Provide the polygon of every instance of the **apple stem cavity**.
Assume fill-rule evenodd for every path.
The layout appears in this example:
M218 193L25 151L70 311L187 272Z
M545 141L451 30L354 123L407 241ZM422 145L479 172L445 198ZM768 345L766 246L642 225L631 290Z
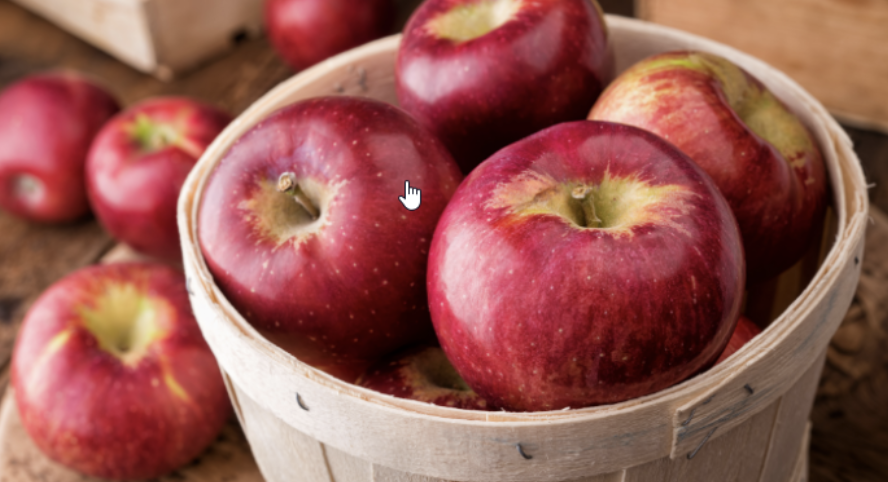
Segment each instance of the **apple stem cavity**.
M15 177L13 183L13 191L16 195L28 200L36 200L41 196L44 190L43 187L43 183L36 177L29 174L22 174Z
M320 214L319 210L311 201L298 184L296 180L296 176L291 172L286 172L281 174L278 180L277 189L279 192L293 196L294 200L308 213L312 220L317 220Z
M130 134L144 151L149 152L154 152L175 144L179 141L179 136L173 126L164 123L156 122L144 114L139 114L129 129Z
M478 38L500 27L515 17L521 7L522 0L487 0L475 3L468 3L456 6L432 19L427 25L428 31L440 38L448 39L458 43Z
M594 201L594 189L590 186L576 186L571 193L571 197L579 202L580 209L576 210L578 215L577 224L584 227L598 228L603 226L603 221L597 216Z

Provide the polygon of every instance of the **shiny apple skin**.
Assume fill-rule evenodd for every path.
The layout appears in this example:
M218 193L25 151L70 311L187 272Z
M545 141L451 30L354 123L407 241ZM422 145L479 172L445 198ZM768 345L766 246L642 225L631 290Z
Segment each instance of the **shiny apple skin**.
M724 88L715 73L679 66L658 69L655 64L672 59L682 60L697 54L693 52L670 52L649 58L637 64L614 81L590 112L589 119L625 123L646 129L663 137L687 154L713 178L728 201L738 221L744 242L749 280L753 282L772 278L799 261L811 244L820 239L827 201L826 171L819 148L811 133L802 127L808 148L784 152L752 131L727 102ZM741 69L739 81L758 89L765 89L764 85L750 74ZM771 129L778 131L788 128L774 119Z
M0 94L0 196L0 207L14 215L28 220L46 223L70 222L88 215L89 207L84 181L84 164L90 144L102 125L119 110L116 100L102 88L78 74L71 72L54 72L30 76L18 81ZM31 176L42 182L42 188L30 194L16 188L21 175Z
M491 411L493 407L460 380L450 380L449 386L444 386L428 372L433 371L446 371L456 379L458 376L441 348L436 346L420 346L405 350L385 358L372 367L357 381L358 385L395 397L416 400L441 406L471 410Z
M514 144L482 163L461 185L439 222L430 252L428 280L429 301L434 326L443 350L467 383L488 402L510 411L556 410L617 402L663 390L711 365L727 343L738 317L744 282L744 259L737 226L728 206L710 178L677 149L656 136L633 127L607 123L583 121L557 125ZM559 215L521 210L558 184L601 185L606 172L615 179L641 179L656 189L676 189L676 198L653 196L639 220L619 228L581 228Z
M93 209L101 224L113 237L150 256L171 263L181 262L181 250L176 218L176 206L180 190L187 176L206 148L231 120L230 115L212 106L184 97L158 97L138 103L116 116L103 127L91 147L86 164L87 189ZM130 130L140 115L154 122L170 125L181 138L182 142L157 149L144 149L134 138Z
M715 364L719 364L739 350L756 336L761 333L761 329L746 317L741 315L732 335L727 345Z
M22 423L38 447L56 462L90 476L113 479L149 479L168 473L193 459L214 440L230 416L231 408L218 366L192 314L182 274L168 267L151 264L127 263L87 267L72 274L51 286L34 304L26 316L16 342L12 363L12 382ZM137 289L163 302L159 322L165 330L164 336L154 341L138 364L130 366L100 347L96 337L85 328L81 313L84 308L94 307L95 300L111 286L136 285ZM183 390L184 396L178 395L167 380L173 380Z
M239 312L268 338L309 363L317 365L341 364L359 366L362 359L374 361L400 347L433 337L424 285L428 252L436 222L462 178L459 170L442 144L399 108L373 100L349 97L324 97L298 102L271 115L241 137L210 175L198 210L198 234L200 247L217 284ZM329 200L315 225L303 235L276 240L264 234L260 224L273 222L248 210L262 197L262 183L274 183L283 172L293 172L300 182L313 181ZM404 192L405 179L421 190L421 207L408 212L398 199Z
M514 19L483 36L459 43L433 35L425 27L432 19L455 6L472 2L468 0L427 0L415 11L405 28L396 63L396 87L400 105L440 138L452 153L463 172L467 173L497 150L537 131L561 122L583 119L603 89L613 76L613 61L603 17L599 8L590 0L547 0L524 3Z
M293 69L299 71L336 54L384 36L391 32L396 14L392 0L268 0L265 4L265 19L270 41L276 50Z

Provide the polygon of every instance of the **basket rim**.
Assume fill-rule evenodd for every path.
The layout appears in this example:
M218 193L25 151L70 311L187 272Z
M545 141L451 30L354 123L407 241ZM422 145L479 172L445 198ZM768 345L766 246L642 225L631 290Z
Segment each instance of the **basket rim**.
M795 325L788 322L790 317L801 318L811 307L810 298L823 294L833 284L844 262L849 261L853 254L850 250L840 252L841 241L858 239L863 236L868 202L863 171L846 134L820 103L796 83L776 69L749 55L701 37L674 29L630 18L607 15L607 21L612 35L614 27L654 29L676 36L705 41L732 51L754 63L758 63L775 72L781 81L794 90L822 122L832 139L822 149L831 151L838 157L839 173L829 172L839 224L836 238L813 278L788 308L761 334L721 364L671 387L651 394L617 403L576 409L533 412L507 412L504 418L490 417L500 412L470 411L433 405L417 401L393 397L346 382L302 362L266 339L238 314L213 282L196 239L196 216L207 175L236 140L231 133L246 129L257 123L249 118L264 110L278 98L321 76L330 69L349 65L371 51L396 46L400 40L400 34L378 40L331 58L286 80L267 93L233 121L207 149L183 187L178 206L180 229L184 248L189 251L186 261L204 281L208 280L212 295L228 316L224 317L255 350L271 360L296 368L308 378L324 387L384 410L392 410L422 417L430 417L457 423L486 426L549 424L601 418L620 412L631 411L648 403L674 401L717 385L733 370L752 364L764 349L779 342ZM857 207L852 213L845 198L838 199L840 192L856 197ZM845 186L842 181L850 181L850 186ZM852 192L846 192L848 187L854 188Z

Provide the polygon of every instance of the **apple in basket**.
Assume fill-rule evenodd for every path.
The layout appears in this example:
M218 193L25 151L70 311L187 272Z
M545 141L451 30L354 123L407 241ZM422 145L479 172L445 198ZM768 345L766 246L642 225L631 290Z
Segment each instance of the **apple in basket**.
M428 288L432 319L442 347L458 372L475 391L493 405L512 411L554 410L617 402L665 389L711 365L726 346L738 318L744 283L744 258L738 228L726 202L711 179L685 155L663 139L635 127L601 122L578 121L554 126L503 149L476 168L461 185L442 216L434 236L429 259Z
M728 60L712 54L700 52L671 52L653 56L634 65L611 84L592 109L588 118L634 125L653 132L668 140L689 156L712 177L728 201L737 219L743 239L750 281L759 281L775 276L799 260L813 241L819 239L827 201L826 173L820 150L812 135L793 112L758 80Z
M269 339L308 363L319 365L372 361L403 346L433 337L424 288L428 251L437 220L462 178L457 167L442 144L403 111L380 101L349 97L326 97L307 100L285 107L260 122L238 140L210 174L197 212L199 245L218 286L237 310ZM416 197L421 202L410 211L402 199ZM365 364L347 381L351 382L367 368Z
M450 151L465 174L497 150L532 133L560 122L583 119L613 74L613 61L602 11L594 0L552 0L531 2L518 0L427 0L414 13L405 28L396 63L396 87L400 105L436 134Z
M12 382L22 423L38 447L54 461L90 476L115 479L147 479L161 476L190 461L213 441L230 415L231 408L219 368L191 312L183 274L162 265L127 263L92 266L75 272L50 287L32 306L24 321L15 346L12 363Z
M733 333L726 347L716 362L717 365L722 362L739 350L756 336L761 333L761 329L748 318L741 315Z
M411 399L448 407L475 410L491 410L491 406L468 386L455 370L439 346L419 346L402 351L386 358L370 368L356 383L361 386L401 398Z
M181 261L181 251L176 219L176 205L180 189L189 173L206 148L230 121L230 116L216 108L187 98L175 97L161 97L147 100L133 106L116 116L103 127L91 147L86 164L86 176L89 199L100 222L111 235L141 252L162 260L176 262Z
M102 88L73 72L56 72L30 76L10 86L0 96L0 207L17 216L38 222L67 222L84 216L90 211L84 181L84 165L90 144L101 127L119 108L114 98Z
M301 70L336 54L381 37L389 33L394 23L395 15L393 0L267 0L265 4L265 19L270 41L276 50L293 69Z

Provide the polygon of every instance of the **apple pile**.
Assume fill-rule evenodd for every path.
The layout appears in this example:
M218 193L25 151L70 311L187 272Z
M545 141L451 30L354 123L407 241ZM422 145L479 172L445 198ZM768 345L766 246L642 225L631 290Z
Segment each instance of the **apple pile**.
M55 72L26 77L0 93L0 195L0 208L23 219L45 223L73 222L93 211L102 225L112 236L154 259L176 265L182 263L175 209L180 189L189 172L208 146L231 120L230 115L212 106L185 97L160 97L146 100L118 113L118 103L108 91L77 72Z
M12 358L12 383L23 426L40 449L56 462L90 476L117 479L147 479L161 476L189 462L215 439L231 412L221 373L192 316L182 271L154 263L93 266L74 273L50 287L33 305L22 324ZM73 222L93 211L111 235L159 261L177 265L181 258L175 211L180 188L198 158L230 120L230 116L210 106L185 98L158 98L146 100L118 114L118 104L106 90L75 72L32 75L10 86L0 96L0 206L12 214L38 223Z
M758 80L723 57L701 52L672 52L645 59L616 78L604 17L594 1L426 0L407 22L396 61L396 90L401 110L370 100L346 97L315 98L285 107L248 131L210 173L199 209L198 241L217 284L242 315L264 335L302 360L350 382L394 396L465 409L525 411L553 410L619 402L669 388L726 359L760 332L741 312L745 286L772 278L799 260L819 231L827 204L825 167L814 137L792 112Z

